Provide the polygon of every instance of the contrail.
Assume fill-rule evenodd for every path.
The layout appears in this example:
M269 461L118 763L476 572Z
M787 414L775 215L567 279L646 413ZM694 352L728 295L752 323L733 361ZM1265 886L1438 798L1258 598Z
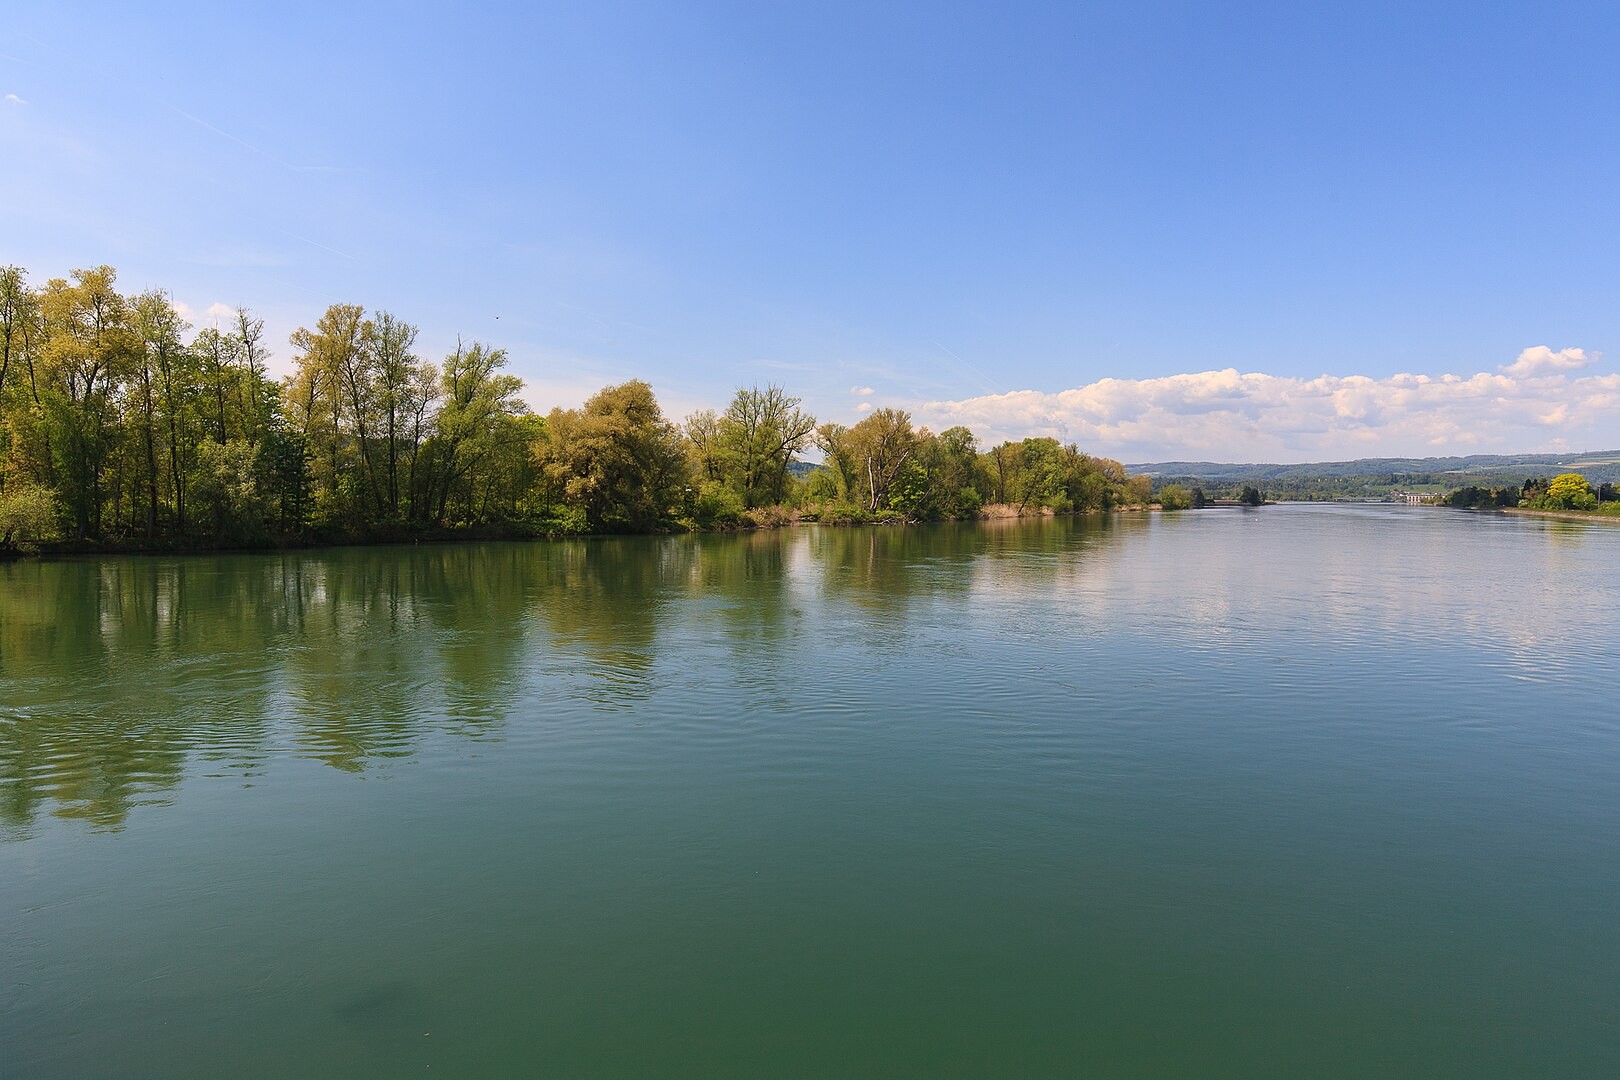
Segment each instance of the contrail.
M1000 393L984 373L969 364L958 355L936 340L932 343L939 349L954 359L960 365L978 378L990 394L994 395Z
M285 161L234 135L178 107L171 104L170 108L183 117L241 146L262 157L290 170L297 168Z
M276 230L284 235L354 262L361 261L354 256L310 239L283 229Z

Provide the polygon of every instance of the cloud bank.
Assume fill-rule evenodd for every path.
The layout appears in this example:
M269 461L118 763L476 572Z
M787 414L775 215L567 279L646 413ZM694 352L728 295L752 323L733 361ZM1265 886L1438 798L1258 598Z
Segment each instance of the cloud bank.
M961 423L987 441L1043 435L1076 442L1085 450L1127 460L1309 461L1365 457L1580 450L1620 446L1620 375L1587 372L1599 357L1580 349L1536 346L1494 371L1467 375L1323 376L1307 379L1225 369L1148 379L1105 379L1056 393L1027 390L924 404L914 412L917 420L938 430Z

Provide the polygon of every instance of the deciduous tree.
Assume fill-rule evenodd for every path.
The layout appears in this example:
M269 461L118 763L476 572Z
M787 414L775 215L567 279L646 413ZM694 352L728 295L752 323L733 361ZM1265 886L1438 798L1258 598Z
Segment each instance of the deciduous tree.
M642 531L655 528L670 517L681 500L690 475L680 429L665 419L648 383L635 380L597 392L580 410L555 409L547 418L545 430L534 445L534 455L553 500L580 508L586 528L598 531Z

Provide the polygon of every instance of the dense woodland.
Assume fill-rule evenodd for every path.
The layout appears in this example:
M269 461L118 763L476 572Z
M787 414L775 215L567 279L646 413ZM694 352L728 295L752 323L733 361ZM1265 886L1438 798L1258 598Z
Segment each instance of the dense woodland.
M122 295L113 268L102 266L32 286L22 268L0 267L0 550L54 543L68 547L196 548L374 540L451 535L530 535L724 528L808 519L833 523L1104 509L1151 500L1151 481L1052 439L1027 439L983 449L965 427L933 433L897 409L877 409L853 426L817 422L780 386L740 389L724 411L703 411L678 422L665 417L648 385L637 380L605 388L578 409L529 410L503 350L485 342L461 343L437 364L416 353L418 328L393 313L337 303L290 339L293 375L272 378L263 321L242 307L224 325L194 328L162 290ZM806 471L800 456L814 450L824 465Z

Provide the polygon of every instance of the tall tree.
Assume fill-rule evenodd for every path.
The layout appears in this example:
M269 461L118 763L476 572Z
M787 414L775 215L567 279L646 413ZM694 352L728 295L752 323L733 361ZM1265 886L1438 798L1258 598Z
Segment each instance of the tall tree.
M400 515L400 459L413 460L419 446L419 426L413 425L411 420L427 402L420 400L424 386L431 382L422 378L422 362L412 351L418 332L418 328L383 310L365 323L365 340L372 362L375 402L379 426L378 437L384 446L384 489L388 516L397 519Z
M873 412L849 430L847 437L849 452L857 466L858 483L864 485L866 508L873 511L887 507L890 488L917 449L918 437L911 425L909 412L885 407Z
M25 404L29 396L38 404L33 388L34 357L40 338L38 298L27 283L26 274L19 266L0 267L0 492L15 475L32 473L27 452L31 434L37 425ZM25 380L29 386L26 391L22 385Z
M238 306L234 313L234 322L231 330L232 353L242 368L243 376L239 381L243 397L244 432L250 444L257 445L264 432L268 415L267 396L274 389L267 377L266 366L268 351L263 342L264 319L254 318L246 306Z
M859 488L860 464L857 458L855 447L850 438L850 428L832 421L819 426L814 433L814 444L822 451L824 458L823 470L831 477L836 498L842 503L856 499Z
M345 519L353 523L365 520L363 500L354 483L356 470L375 487L364 442L364 417L369 406L369 373L365 353L363 309L357 305L333 304L320 318L314 331L300 327L291 337L297 367L289 389L300 406L293 414L303 420L302 431L310 445L318 511L329 520Z
M190 468L196 439L195 427L199 381L193 357L182 343L182 335L189 326L176 311L168 294L153 289L136 298L134 316L143 369L156 371L158 410L163 424L167 459L167 479L176 530L183 532L187 526L187 495Z
M718 482L723 480L725 469L720 417L713 409L705 409L691 414L684 423L683 430L689 445L694 473L700 481Z
M739 388L718 424L719 459L726 477L748 508L782 502L791 488L790 465L795 455L809 446L816 420L799 409L800 399L788 396L782 387L773 384L764 388Z
M33 324L35 305L33 293L27 285L25 271L14 265L0 267L0 407L4 407L4 395L14 356L20 357Z
M459 340L455 352L446 358L440 373L440 391L443 403L436 418L433 452L437 497L432 520L445 523L453 495L460 495L463 506L470 506L471 482L475 473L501 444L506 421L527 411L517 395L523 384L519 378L502 372L507 360L506 351L477 342L464 346Z
M229 438L227 411L240 405L241 393L238 384L241 375L236 362L237 341L230 335L210 326L199 332L192 344L192 351L196 361L203 395L208 399L206 408L211 434L217 444L223 445Z
M597 392L580 410L553 410L532 450L552 499L581 508L584 526L596 531L643 531L660 526L680 500L690 475L679 428L665 419L648 383L635 380Z
M136 349L128 323L129 305L115 289L116 272L106 265L73 271L73 280L53 279L47 283L41 299L44 333L41 358L44 406L51 429L57 476L79 539L99 534L103 496L102 477L116 422L114 395Z

